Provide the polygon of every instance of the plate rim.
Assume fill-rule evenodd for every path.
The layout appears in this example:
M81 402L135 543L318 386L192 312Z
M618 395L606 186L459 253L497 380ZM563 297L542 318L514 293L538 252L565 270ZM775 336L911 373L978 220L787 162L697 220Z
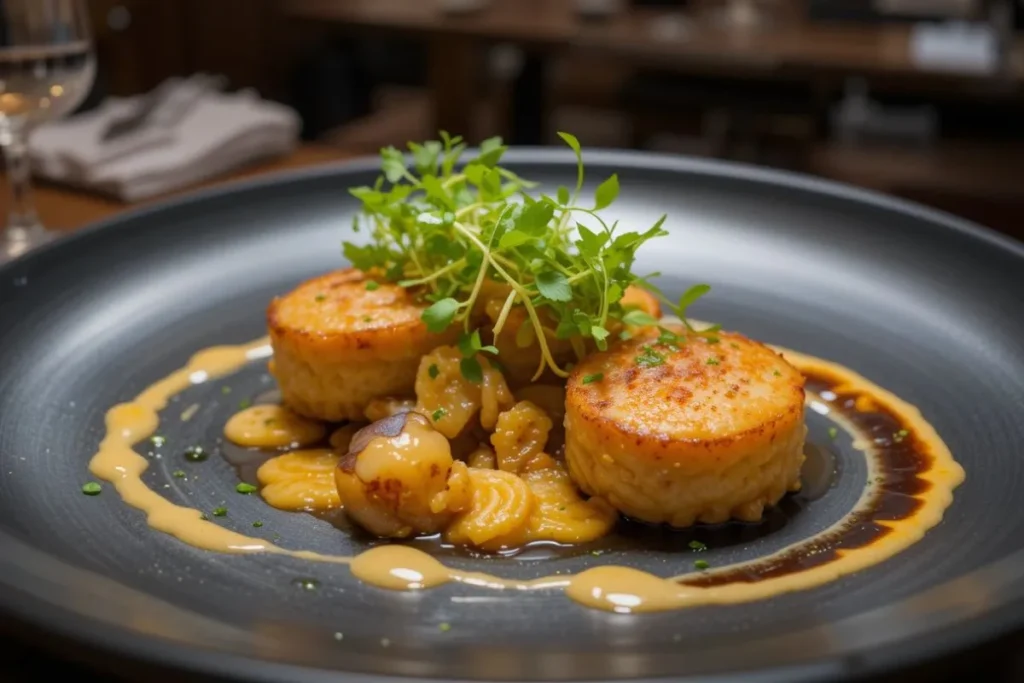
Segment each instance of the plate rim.
M404 680L390 675L325 670L256 659L221 650L202 650L105 623L64 607L48 604L0 576L0 614L78 645L90 644L102 650L101 656L127 657L140 665L170 666L193 673L257 681L293 680L314 682L336 680L385 682ZM585 161L603 166L746 181L869 206L915 219L981 241L1024 261L1024 242L949 213L875 191L800 173L734 162L645 151L585 148ZM288 170L220 184L122 211L80 228L0 267L0 276L16 279L42 259L57 258L98 235L130 229L136 222L167 211L193 208L213 200L248 194L261 189L379 170L378 157L366 155L296 170ZM824 658L839 668L828 673L847 677L890 671L901 665L921 663L936 653L957 654L1024 625L1024 615L1013 608L1022 601L1022 581L1017 581L1017 594L987 613L980 613L939 630L905 634L902 641L886 644L854 658L844 656ZM512 147L503 158L508 164L576 165L572 150L546 147ZM819 680L796 675L793 667L781 669L716 674L711 676L632 679L638 682L667 680L737 682L751 679L789 681ZM925 593L943 589L957 580L1001 567L1024 571L1024 550L928 589ZM0 548L16 548L23 543L0 529ZM876 609L891 611L918 595ZM786 678L770 678L773 670Z

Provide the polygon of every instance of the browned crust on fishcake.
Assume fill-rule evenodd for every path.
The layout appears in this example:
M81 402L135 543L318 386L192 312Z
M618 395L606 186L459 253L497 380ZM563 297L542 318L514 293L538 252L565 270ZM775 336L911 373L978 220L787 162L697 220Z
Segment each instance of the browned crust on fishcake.
M804 377L778 354L765 345L735 333L718 333L719 344L711 344L692 335L677 351L656 343L658 331L647 331L606 351L586 357L571 373L567 387L567 410L573 418L589 423L590 437L622 448L627 447L638 457L656 461L704 456L723 461L749 447L772 443L779 434L803 419ZM779 399L762 402L747 414L743 405L749 399L751 381L763 382ZM665 357L664 365L645 368L636 363L646 344ZM732 411L742 416L743 428L715 428L718 411ZM672 420L672 412L688 419L675 421L676 429L668 434L662 427ZM583 377L603 373L603 380L583 385ZM711 357L718 358L718 365L707 364Z
M313 352L330 356L358 353L378 358L395 354L403 355L435 336L430 333L420 318L424 306L415 301L411 292L395 284L371 277L359 270L351 268L328 273L304 282L290 292L272 300L267 310L267 323L272 342L276 345L286 344L302 354ZM371 280L377 283L377 288L369 292L365 285Z

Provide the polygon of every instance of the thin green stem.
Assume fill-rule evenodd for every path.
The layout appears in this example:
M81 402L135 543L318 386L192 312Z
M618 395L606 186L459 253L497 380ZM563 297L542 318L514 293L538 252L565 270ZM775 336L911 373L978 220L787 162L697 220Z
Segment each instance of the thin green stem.
M460 259L427 276L411 280L404 280L398 283L401 287L411 287L420 285L435 281L453 270L463 267L466 263L466 259Z

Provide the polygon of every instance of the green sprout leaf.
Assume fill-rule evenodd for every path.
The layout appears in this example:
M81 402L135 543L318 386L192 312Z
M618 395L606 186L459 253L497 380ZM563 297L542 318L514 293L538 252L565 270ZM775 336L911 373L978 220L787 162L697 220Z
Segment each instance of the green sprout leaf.
M435 333L442 333L452 324L455 315L459 308L459 302L453 298L448 297L435 302L422 313L421 317L430 332Z
M561 302L567 302L572 301L572 289L566 277L562 274L558 272L550 270L545 270L536 274L536 283L541 295L552 301Z
M710 291L710 286L706 284L698 284L689 288L680 298L676 310L676 315L682 319L686 319L686 312L688 308L700 298Z
M620 188L617 174L614 174L598 186L595 195L595 210L599 210L605 208L613 203L618 196Z
M470 358L463 358L460 362L460 369L462 376L471 382L479 384L483 382L483 371L480 362L474 357Z
M632 326L649 326L657 324L657 319L644 311L635 309L627 312L623 315L622 320L625 324Z

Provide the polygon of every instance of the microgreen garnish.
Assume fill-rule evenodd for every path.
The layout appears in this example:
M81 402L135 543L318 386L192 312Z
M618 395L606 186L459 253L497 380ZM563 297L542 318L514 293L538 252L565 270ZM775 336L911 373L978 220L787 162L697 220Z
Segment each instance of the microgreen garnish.
M640 367L647 368L659 366L665 363L665 357L648 345L645 345L641 354L636 357L635 361Z
M507 286L504 304L489 333L495 338L505 326L513 306L524 307L528 321L516 332L517 343L523 346L536 342L541 352L535 379L547 368L559 376L568 376L549 350L549 338L591 340L598 349L607 349L611 328L655 324L650 314L625 309L620 302L628 286L635 285L658 291L644 279L631 273L637 250L649 240L667 234L663 228L664 216L644 231L621 231L599 214L619 197L619 179L613 174L598 185L592 202L580 197L585 176L581 147L574 135L558 133L577 156L576 188L558 187L556 198L528 193L536 185L498 164L507 148L499 137L483 141L477 155L463 162L465 142L442 131L440 140L409 144L411 164L396 147L381 150L382 174L373 185L353 188L349 191L362 202L362 212L353 222L359 233L369 235L365 243L344 242L343 254L357 268L375 273L415 291L429 305L421 316L428 329L436 334L458 324L468 336L476 332L470 319L488 281ZM475 353L490 351L485 347L465 356L460 368L470 380L482 375ZM708 285L699 285L670 307L678 314L708 290ZM579 358L586 352L585 344L572 343Z
M216 507L212 512L213 515L217 517L222 517L227 515L227 511L226 507Z
M475 383L481 383L483 379L483 369L477 357L478 353L498 354L498 349L492 345L483 346L479 329L462 334L458 342L458 347L463 357L460 362L460 370L464 377Z
M244 482L242 482L236 485L236 492L246 495L256 492L259 488L255 486Z
M597 382L600 382L604 377L603 373L596 373L594 374L586 375L582 380L582 384L586 385Z

